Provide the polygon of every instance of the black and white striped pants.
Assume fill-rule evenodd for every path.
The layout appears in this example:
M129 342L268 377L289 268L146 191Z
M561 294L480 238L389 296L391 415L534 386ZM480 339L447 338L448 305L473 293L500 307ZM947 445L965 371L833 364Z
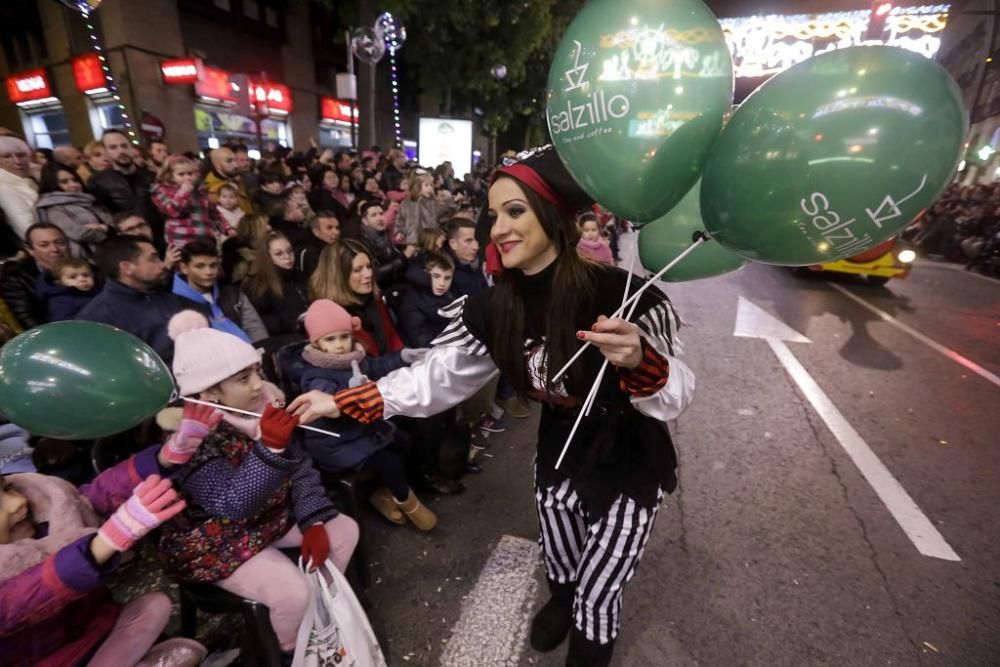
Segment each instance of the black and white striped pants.
M633 576L651 532L663 493L659 492L656 506L650 509L640 507L630 498L619 496L604 516L590 516L573 487L569 479L554 487L536 487L535 494L540 530L539 542L542 548L548 578L559 583L577 582L573 608L575 626L591 641L606 644L616 637L619 630L624 586Z

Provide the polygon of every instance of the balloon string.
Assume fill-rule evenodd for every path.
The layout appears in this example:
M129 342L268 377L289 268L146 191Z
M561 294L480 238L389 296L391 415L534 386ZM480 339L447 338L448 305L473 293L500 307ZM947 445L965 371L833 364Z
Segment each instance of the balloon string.
M680 262L700 245L710 239L707 235L699 233L692 244L677 257L654 275L631 297L624 302L621 307L608 318L613 319L620 316L626 307L637 301L646 289L650 287L664 274ZM553 384L558 381L592 343L588 341L583 345L555 375L552 380Z
M558 470L564 458L584 416L589 416L592 407L596 400L596 396L606 371L609 361L605 359L583 405L567 438L561 453L554 468ZM623 306L627 299L633 276L637 254L636 252L631 259L625 288L623 296ZM638 303L637 300L633 305L626 319L631 317Z
M218 409L255 417L259 419L262 415L258 413L230 407L214 403L186 397L182 397L182 400L192 403L212 407ZM296 427L307 430L339 438L340 434L310 426L300 424Z

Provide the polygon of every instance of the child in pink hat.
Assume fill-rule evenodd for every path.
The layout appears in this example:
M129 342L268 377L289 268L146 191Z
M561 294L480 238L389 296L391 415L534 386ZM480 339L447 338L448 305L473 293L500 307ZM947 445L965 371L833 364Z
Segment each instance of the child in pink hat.
M383 486L369 499L373 506L392 523L403 524L408 518L419 530L429 530L436 525L437 519L433 512L424 506L409 487L405 472L403 442L394 425L385 421L364 425L348 417L327 420L319 428L339 433L340 437L336 438L313 432L306 432L305 439L306 448L317 464L325 470L337 473L370 469ZM305 315L305 327L311 343L304 348L302 355L305 367L298 382L303 392L316 389L331 393L381 377L398 368L421 359L427 350L406 349L376 358L366 357L364 350L354 338L354 333L361 329L361 322L332 300L320 299L312 303Z

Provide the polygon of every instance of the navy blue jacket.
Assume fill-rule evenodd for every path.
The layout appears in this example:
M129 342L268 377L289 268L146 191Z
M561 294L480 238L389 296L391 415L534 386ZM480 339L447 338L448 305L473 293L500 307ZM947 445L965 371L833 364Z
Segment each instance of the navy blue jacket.
M311 431L305 431L305 446L317 465L327 471L336 473L360 469L371 455L387 444L394 428L386 422L378 422L372 425L365 425L349 417L341 417L336 419L324 418L314 423L315 427L341 434L336 438ZM315 389L331 394L347 388L352 375L352 369L337 369L321 368L308 363L300 355L284 370L303 392ZM402 360L400 352L396 352L378 357L364 357L359 364L361 371L372 381L406 365Z
M102 291L76 315L75 319L99 322L114 326L134 335L152 347L157 354L168 364L173 360L173 342L168 336L167 325L171 317L182 310L194 309L208 317L212 316L205 306L166 291L144 292L126 286L116 280L108 279Z
M410 285L400 300L401 304L398 310L400 323L399 331L408 347L425 348L431 346L431 341L441 333L450 320L438 314L438 310L452 303L456 297L450 291L441 296L436 296L429 287L423 288Z
M36 286L36 295L45 303L46 317L46 322L52 322L73 319L81 309L94 299L99 292L97 285L85 292L76 288L50 282L48 274L44 273L39 276Z
M467 295L470 296L488 288L488 283L485 275L482 269L481 262L477 259L475 266L462 263L450 250L449 247L448 251L455 264L455 271L451 291L458 297Z

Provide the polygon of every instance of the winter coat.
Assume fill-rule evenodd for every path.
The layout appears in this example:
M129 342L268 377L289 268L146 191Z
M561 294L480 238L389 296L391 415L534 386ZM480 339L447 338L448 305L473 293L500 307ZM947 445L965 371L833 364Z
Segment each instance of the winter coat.
M309 307L308 285L304 276L295 270L278 269L282 282L283 292L281 296L268 291L258 296L249 291L244 283L243 288L271 336L275 336L299 333L299 319Z
M92 257L94 247L106 238L108 230L91 229L85 228L91 224L111 225L111 217L107 212L97 206L94 196L85 192L46 192L39 199L36 205L38 221L49 222L58 226L70 241L72 255L78 257Z
M168 365L173 357L173 342L167 334L167 324L172 316L183 310L196 309L210 319L212 313L202 304L194 302L166 291L145 292L129 287L114 279L108 279L99 294L77 314L75 319L99 322L115 326L138 337L152 347Z
M375 357L399 351L405 347L387 308L380 297L373 295L369 295L359 304L351 305L345 308L351 315L359 317L362 322L362 330L355 333L355 338L362 343L369 355Z
M228 185L234 187L237 191L239 206L245 214L254 212L254 207L243 181L239 178L235 178L229 179L217 174L214 170L210 170L203 180L202 184L212 203L217 204L219 199L219 193L223 186Z
M416 200L408 199L401 203L395 221L395 229L397 234L401 234L407 245L417 245L419 232L424 229L436 229L440 227L438 220L439 212L439 204L434 198L421 198Z
M165 223L164 230L166 242L181 248L188 243L197 239L208 239L214 241L217 236L227 236L234 232L233 228L223 221L215 205L211 203L205 189L198 188L182 193L179 185L158 183L153 186L151 193L154 204L164 217Z
M232 237L223 242L221 250L222 270L225 281L238 286L245 278L256 274L255 261L255 251L253 247L242 242L236 237Z
M399 311L400 331L407 346L421 348L430 347L432 342L444 329L450 319L439 314L439 310L447 306L455 300L455 294L449 292L441 296L434 295L429 286L424 288L410 286L403 294Z
M52 282L49 274L43 274L38 277L36 284L36 293L45 305L45 321L50 322L70 320L98 294L100 290L97 285L85 292L74 287L66 286Z
M110 167L92 175L87 184L87 191L95 196L97 203L112 214L127 212L140 215L149 223L153 231L155 240L162 240L164 231L163 220L151 199L150 193L153 182L153 175L145 169L139 169L133 174L127 176Z
M338 515L320 482L319 474L300 444L294 439L282 453L276 453L227 422L222 422L206 436L195 455L174 478L187 504L186 508L172 521L163 526L159 547L160 559L168 575L177 582L211 582L227 578L241 565L287 533L294 523L303 531L317 522L325 522Z
M103 586L120 562L117 556L103 566L95 566L89 554L90 543L100 522L130 497L135 486L149 475L167 473L158 465L156 445L99 474L93 482L78 489L58 478L33 473L15 474L4 479L28 499L33 522L39 527L39 537L0 545L0 663L6 667L81 665L110 633L120 609Z
M581 238L578 242L577 246L577 250L580 256L587 258L606 265L614 266L614 260L609 246L600 239L588 241Z
M0 425L0 475L5 475L26 472L35 472L36 468L32 459L33 448L29 445L30 434L15 424L8 423Z
M403 281L406 269L407 260L404 254L394 246L385 232L379 232L366 225L362 224L360 228L360 236L358 240L368 249L372 260L375 280L379 287L384 289Z
M220 217L227 225L235 230L246 213L239 207L231 211L225 209L218 205L213 204L215 207Z
M12 228L19 238L23 240L27 229L37 220L35 206L38 199L37 187L31 178L23 178L0 168L0 207L5 215L8 225Z
M245 294L234 286L216 283L213 287L211 299L193 287L179 274L175 274L173 280L173 293L190 300L202 304L209 309L212 315L210 322L211 328L233 334L250 344L269 338L269 333L259 315Z
M320 255L328 244L309 232L299 240L295 247L296 266L303 276L310 276L315 270L318 265Z
M360 469L371 455L391 441L394 428L385 421L367 426L348 417L342 417L335 419L325 418L318 421L313 426L340 434L337 438L307 430L304 440L306 448L314 460L322 469L335 473L345 472ZM307 344L297 364L293 364L289 370L303 392L315 389L332 394L349 387L354 371L347 360L335 359L336 356L354 358L360 372L370 380L377 380L390 372L406 365L398 352L378 357L365 357L362 350L356 355L328 355Z
M455 265L455 270L451 290L457 297L475 294L487 288L489 285L485 275L482 270L480 261L477 259L473 264L467 264L459 260L450 249L446 247L446 252L450 255Z
M341 224L345 223L348 217L348 206L344 203L344 199L325 187L320 186L313 189L307 197L312 209L317 212L332 212Z
M18 261L9 261L0 266L0 297L23 328L28 329L39 326L45 322L45 304L38 296L36 290L37 281L41 272L34 258L28 257Z

